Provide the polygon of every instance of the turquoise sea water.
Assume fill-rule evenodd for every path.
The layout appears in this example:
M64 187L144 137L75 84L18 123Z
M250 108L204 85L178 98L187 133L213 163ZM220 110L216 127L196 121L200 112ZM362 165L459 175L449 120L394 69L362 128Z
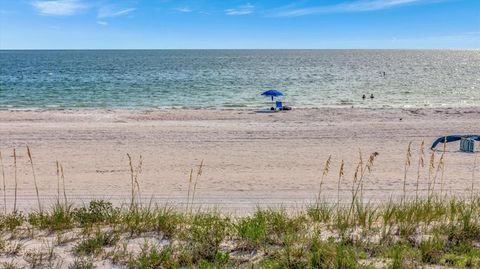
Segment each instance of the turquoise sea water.
M269 100L259 95L264 90L276 88L286 93L285 100L295 107L353 106L376 107L439 107L480 106L480 50L95 50L73 51L4 51L0 52L0 108L152 108L175 107L233 108L260 107L267 105ZM363 94L376 96L373 100L360 98Z

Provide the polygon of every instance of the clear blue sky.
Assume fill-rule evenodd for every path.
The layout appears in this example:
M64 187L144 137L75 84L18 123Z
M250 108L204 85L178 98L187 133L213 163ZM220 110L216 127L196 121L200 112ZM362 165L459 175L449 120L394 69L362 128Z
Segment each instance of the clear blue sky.
M480 0L305 0L301 1L283 0L116 0L0 0L0 49L123 49L244 48L480 48Z

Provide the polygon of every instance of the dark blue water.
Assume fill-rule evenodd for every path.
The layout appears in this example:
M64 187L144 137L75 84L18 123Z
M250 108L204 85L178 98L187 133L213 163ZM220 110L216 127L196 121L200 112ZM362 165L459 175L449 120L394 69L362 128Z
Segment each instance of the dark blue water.
M265 89L278 88L286 93L285 100L298 107L347 106L382 107L407 107L480 106L480 50L474 50L96 50L74 51L2 51L0 53L0 108L120 108L195 107L236 108L265 106L269 100L259 95ZM376 96L373 100L360 98L363 94Z

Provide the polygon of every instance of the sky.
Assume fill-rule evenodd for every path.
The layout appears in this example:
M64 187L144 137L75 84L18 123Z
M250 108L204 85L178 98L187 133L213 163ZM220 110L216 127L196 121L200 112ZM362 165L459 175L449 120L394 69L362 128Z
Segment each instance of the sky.
M300 49L393 48L480 48L480 0L259 0L71 0L0 0L0 49L283 49Z

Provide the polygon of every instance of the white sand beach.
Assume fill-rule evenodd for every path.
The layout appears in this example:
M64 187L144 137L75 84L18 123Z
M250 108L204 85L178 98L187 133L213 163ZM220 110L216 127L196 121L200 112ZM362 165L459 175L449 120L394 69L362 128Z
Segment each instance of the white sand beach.
M13 207L14 185L12 150L16 147L18 158L18 207L23 210L35 209L36 203L32 174L26 154L26 145L31 147L41 197L46 201L54 201L57 193L56 160L65 166L66 191L70 201L78 203L94 199L108 199L118 203L128 201L130 193L130 176L127 153L137 159L139 155L143 155L143 170L139 178L142 199L162 203L169 202L180 205L186 201L190 169L196 168L203 159L205 166L198 181L195 203L203 207L216 207L236 211L248 210L259 206L272 206L301 207L315 199L325 160L332 155L332 165L324 185L324 199L336 202L338 173L340 161L345 160L345 176L342 182L341 197L350 198L350 187L361 150L365 161L370 153L379 152L372 173L367 176L364 187L365 201L378 202L397 197L402 194L405 156L408 143L412 142L412 164L408 171L407 188L409 195L414 195L417 175L418 149L423 140L426 144L425 167L421 169L420 193L425 194L427 187L429 148L434 138L449 134L479 133L480 108L390 109L323 108L319 109L299 109L287 112L265 114L247 110L179 110L62 110L0 111L0 147L3 157L7 186L7 207ZM475 155L459 152L457 142L447 145L445 157L444 193L460 195L470 193ZM439 193L441 189L440 175L435 188ZM441 152L437 152L436 163Z

